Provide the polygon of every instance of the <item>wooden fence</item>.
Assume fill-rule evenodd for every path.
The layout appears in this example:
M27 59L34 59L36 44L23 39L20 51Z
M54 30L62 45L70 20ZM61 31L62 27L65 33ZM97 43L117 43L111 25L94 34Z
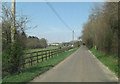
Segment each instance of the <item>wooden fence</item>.
M69 50L73 48L74 47L64 47L66 48L57 49L45 50L28 53L25 53L24 58L22 60L22 65L24 69L26 66L32 66L32 65L37 63L42 62L51 58L55 58L53 57L58 56L58 54Z

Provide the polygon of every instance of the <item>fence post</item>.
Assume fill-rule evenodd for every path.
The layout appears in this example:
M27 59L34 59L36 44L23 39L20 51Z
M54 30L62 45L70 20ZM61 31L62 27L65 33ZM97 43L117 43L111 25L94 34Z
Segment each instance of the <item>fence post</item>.
M49 51L49 60L50 58L50 49Z
M58 52L59 54L58 50L59 49L56 49L57 55L58 57Z
M53 58L55 55L55 48L53 51Z
M38 50L37 52L37 64L38 62Z
M47 61L47 49L45 52L46 58Z
M31 61L30 62L32 67L32 52L31 55L30 59Z
M54 55L53 55L55 58L55 48L53 52L54 52Z
M52 59L54 54L53 53L54 53L52 49L52 57Z
M42 54L42 62L43 60L43 52L41 52Z
M57 56L57 49L55 49L55 56Z
M54 52L55 54L54 55L56 56L56 48Z

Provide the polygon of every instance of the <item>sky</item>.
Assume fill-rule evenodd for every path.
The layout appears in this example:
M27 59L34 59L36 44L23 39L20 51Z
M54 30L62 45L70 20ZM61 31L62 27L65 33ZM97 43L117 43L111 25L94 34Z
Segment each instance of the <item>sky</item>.
M76 31L75 32L75 34L74 37L76 41L78 37L82 35L82 28L84 23L87 22L89 14L90 14L90 9L96 4L100 5L103 3L95 2L97 3L93 2L49 2L53 7L66 24L69 25L70 28L66 27L59 19L55 13L46 3L47 2L17 2L16 5L16 11L17 15L26 15L30 18L31 22L27 25L30 26L36 26L37 24L37 27L32 29L29 29L25 31L28 36L37 36L39 38L43 38L47 39L48 43L65 42L71 41L72 39L72 30Z

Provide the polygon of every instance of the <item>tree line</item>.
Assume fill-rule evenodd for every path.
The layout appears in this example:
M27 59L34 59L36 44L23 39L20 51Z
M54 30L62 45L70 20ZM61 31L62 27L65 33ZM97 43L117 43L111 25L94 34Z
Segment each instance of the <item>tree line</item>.
M26 45L28 49L43 48L45 48L49 45L47 45L47 40L44 38L39 39L38 37L33 36L29 36L27 39L27 44Z
M16 28L15 32L16 30L15 35L15 41L22 44L23 46L24 47L28 49L31 48L43 48L47 47L47 40L45 38L39 39L38 37L32 36L27 36L25 32L25 30L27 30L32 28L34 27L30 27L26 26L30 21L30 19L26 16L22 15L24 16L17 15L16 17L16 21L15 28ZM3 4L2 5L2 22L0 24L2 24L2 29L1 27L2 31L2 44L3 50L7 48L6 47L10 44L11 44L11 8L5 3Z
M91 9L91 13L90 13L88 21L83 25L83 29L81 39L82 37L83 42L85 42L88 47L92 48L96 48L97 50L106 54L111 54L115 56L118 56L118 34L119 32L120 33L119 31L118 33L118 5L119 6L118 2L105 2L102 6L100 5L95 5L94 8Z

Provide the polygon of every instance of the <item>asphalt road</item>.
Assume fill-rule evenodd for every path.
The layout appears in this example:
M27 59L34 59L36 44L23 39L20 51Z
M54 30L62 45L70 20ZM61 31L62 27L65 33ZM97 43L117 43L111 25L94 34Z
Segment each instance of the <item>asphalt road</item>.
M41 75L37 77L33 80L30 82L117 82L118 80L116 76L115 76L113 72L112 72L98 60L97 60L95 56L94 57L90 51L89 53L89 51L85 46L81 46L77 51L70 56L65 59L65 60L61 62L51 69Z

